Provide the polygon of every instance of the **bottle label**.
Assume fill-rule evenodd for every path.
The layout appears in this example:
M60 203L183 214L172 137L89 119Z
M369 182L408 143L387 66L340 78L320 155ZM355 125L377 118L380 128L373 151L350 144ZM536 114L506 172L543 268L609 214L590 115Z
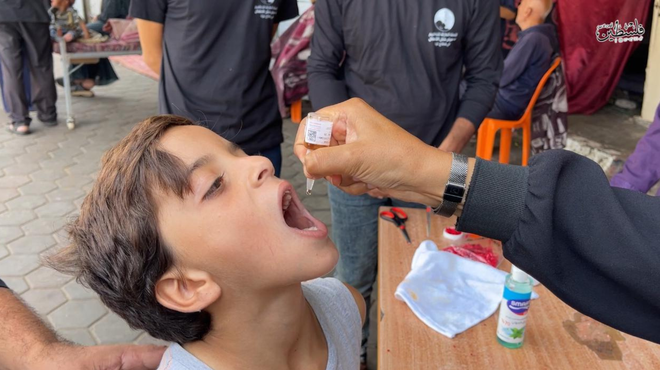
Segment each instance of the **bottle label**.
M307 120L305 130L305 142L312 144L324 146L329 146L332 134L333 122L311 118Z
M530 304L531 292L522 294L511 291L505 286L503 298L501 303L497 331L497 336L503 341L514 344L518 344L523 342L528 310Z

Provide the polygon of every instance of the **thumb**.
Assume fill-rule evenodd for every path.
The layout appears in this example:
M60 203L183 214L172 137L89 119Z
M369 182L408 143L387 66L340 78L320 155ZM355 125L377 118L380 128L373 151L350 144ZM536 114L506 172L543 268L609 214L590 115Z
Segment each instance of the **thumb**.
M143 345L141 346L128 346L124 352L123 361L123 366L121 370L149 370L156 369L159 365L166 347L150 345Z
M342 145L317 149L308 154L305 158L304 163L307 173L314 177L324 177L333 175L354 176L358 170L359 162L359 156L355 155L354 145L350 144Z

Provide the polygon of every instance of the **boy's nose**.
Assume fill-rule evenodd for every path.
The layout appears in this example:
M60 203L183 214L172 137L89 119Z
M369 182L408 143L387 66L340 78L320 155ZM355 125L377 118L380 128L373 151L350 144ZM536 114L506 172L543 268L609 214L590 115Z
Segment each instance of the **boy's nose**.
M271 161L267 158L260 156L252 156L247 158L251 162L249 168L249 177L248 181L250 185L254 187L258 187L262 185L266 180L274 175L275 171Z

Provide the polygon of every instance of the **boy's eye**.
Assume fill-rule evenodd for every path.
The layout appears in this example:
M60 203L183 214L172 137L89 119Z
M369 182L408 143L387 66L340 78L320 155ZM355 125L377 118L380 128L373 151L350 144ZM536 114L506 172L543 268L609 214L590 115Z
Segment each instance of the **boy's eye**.
M214 195L217 191L221 189L223 180L224 174L214 180L209 189L204 196L203 199L204 200Z

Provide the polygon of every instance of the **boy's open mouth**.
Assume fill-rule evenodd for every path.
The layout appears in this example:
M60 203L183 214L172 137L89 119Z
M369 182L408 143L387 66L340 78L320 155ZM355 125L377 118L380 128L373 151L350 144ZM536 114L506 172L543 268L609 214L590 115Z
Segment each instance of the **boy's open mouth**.
M313 217L305 208L301 202L292 186L287 182L283 182L280 186L280 206L284 221L288 227L306 235L325 237L327 234L327 229L323 223Z

